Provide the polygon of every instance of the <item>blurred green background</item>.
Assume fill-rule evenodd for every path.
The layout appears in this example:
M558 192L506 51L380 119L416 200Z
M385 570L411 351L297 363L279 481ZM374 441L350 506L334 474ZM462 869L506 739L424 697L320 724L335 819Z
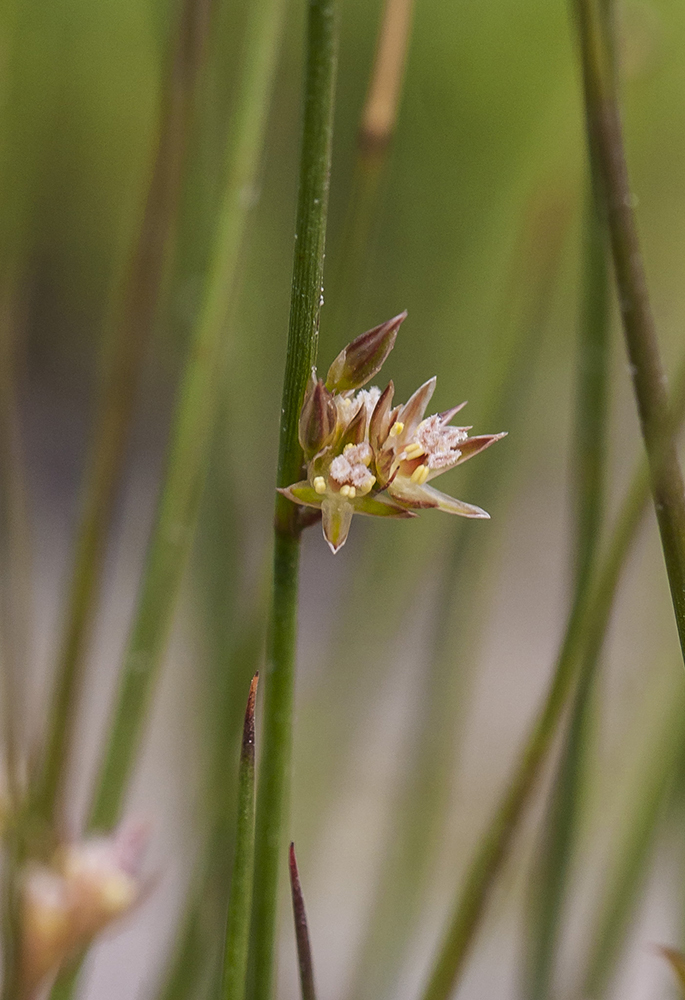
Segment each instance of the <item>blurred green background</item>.
M346 0L343 11L320 361L323 370L350 338L407 307L409 315L382 376L394 379L399 400L437 373L436 409L470 400L465 416L478 433L509 430L508 439L444 481L444 489L490 510L493 521L469 523L428 512L411 524L355 520L349 544L334 560L316 528L307 533L303 568L291 833L298 845L322 998L416 997L456 886L549 678L570 595L570 459L578 319L580 232L586 185L585 145L571 17L562 0L418 0L398 128L370 219L371 239L361 262L346 259L345 222L355 191L356 135L381 15L380 3ZM34 636L29 702L35 732L57 633L108 317L141 212L148 176L161 75L175 8L166 0L3 0L0 32L0 262L5 287L15 286L21 408L33 524ZM120 933L98 947L88 970L88 996L154 996L210 822L208 804L220 788L231 806L237 753L235 730L260 644L260 618L267 578L278 421L288 313L299 144L304 4L290 2L260 181L254 199L229 326L222 410L191 572L129 808L151 822L156 890ZM221 181L221 152L229 134L246 0L221 0L195 115L192 150L174 258L142 378L136 423L114 527L73 784L74 822L81 813L134 600L180 366L198 304ZM580 827L557 977L558 996L578 996L578 983L611 864L650 762L668 757L663 731L683 679L657 536L651 519L626 572L593 704ZM671 370L682 356L685 313L685 6L676 0L620 8L626 134L647 267L664 354ZM668 795L655 849L647 859L629 935L607 995L630 1000L673 996L669 969L647 946L654 942L679 945L685 901L682 794ZM467 998L522 996L528 890L543 788L488 916L461 993ZM399 925L404 892L415 891L419 923L393 958L396 977L383 974L383 943L364 961L377 990L364 993L355 977L379 879L392 860L402 822L416 824L418 853L389 871ZM609 494L613 510L641 447L618 326L613 326ZM402 792L418 754L434 740L435 786L422 785L425 797ZM284 919L279 997L295 997L297 988L290 923ZM439 668L439 727L417 734ZM468 546L450 588L443 584L460 543Z

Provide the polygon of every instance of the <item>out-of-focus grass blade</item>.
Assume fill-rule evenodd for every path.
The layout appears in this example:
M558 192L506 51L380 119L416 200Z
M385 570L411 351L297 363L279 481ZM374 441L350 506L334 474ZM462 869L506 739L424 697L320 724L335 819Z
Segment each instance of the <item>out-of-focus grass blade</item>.
M593 198L589 196L585 215L583 297L580 313L580 325L576 414L573 433L575 466L574 484L576 503L574 559L575 565L575 600L580 600L596 561L604 508L604 478L607 426L610 327L609 314L609 280L607 251L603 228ZM588 735L588 715L597 662L585 665L575 692L567 731L561 752L532 872L529 969L526 995L533 1000L545 1000L549 996L572 849L574 843L583 755Z
M25 745L26 711L24 687L30 652L32 588L31 579L31 549L26 469L20 422L17 383L17 290L12 276L7 274L1 288L0 315L0 670L2 678L2 729L8 790L13 797L19 794L27 749Z
M289 850L289 870L293 910L300 976L302 1000L316 1000L312 956L304 901L297 863L294 844L291 842Z
M535 719L517 766L467 870L464 885L458 896L424 996L424 1000L447 1000L458 982L495 881L509 852L514 835L554 738L570 693L583 667L594 663L601 649L621 571L646 509L650 487L649 472L645 464L639 466L623 502L604 557L592 583L580 600L575 602L569 618L548 694ZM672 403L673 428L679 426L685 414L685 363L678 372Z
M85 477L84 497L65 614L65 628L59 650L47 721L42 770L37 776L33 798L35 809L45 822L59 821L62 809L58 802L71 752L93 618L96 612L112 512L122 481L128 438L136 401L139 375L158 312L166 267L170 260L179 207L192 117L193 98L202 66L212 0L185 0L182 6L163 85L154 159L140 228L123 283L106 346L102 384Z
M444 814L449 785L447 772L453 760L458 724L454 717L465 687L463 668L455 669L458 653L453 644L453 608L458 608L461 621L469 621L474 589L482 600L482 589L473 587L474 575L483 567L485 535L462 524L454 526L450 550L442 562L442 575L437 592L429 663L407 750L408 764L393 812L392 831L371 912L350 995L357 1000L368 1000L390 994L393 982L402 973L399 967L409 937L413 934ZM524 408L520 405L535 370L536 358L558 273L570 213L566 199L536 193L529 203L513 258L507 308L510 315L514 289L525 289L525 295L517 304L517 319L508 322L500 343L492 385L497 387L487 404L483 426L512 431ZM501 464L494 484L490 470L475 463L465 467L468 492L488 506L488 497L502 493L504 476ZM503 455L505 467L512 470L511 456ZM473 635L461 636L461 646Z
M230 866L226 861L234 854L236 830L231 818L237 807L236 783L226 771L225 762L235 745L240 722L236 710L237 690L245 681L245 675L254 672L263 652L263 626L266 602L259 598L253 602L252 613L243 618L242 628L234 620L233 646L229 648L217 637L217 648L210 653L220 670L213 671L209 681L219 703L211 710L209 744L210 765L207 770L206 806L204 812L207 816L209 831L193 880L169 966L159 994L161 1000L180 1000L190 994L201 978L207 981L210 995L215 995L221 972L218 951L219 926L223 926L225 902L230 883Z
M204 297L191 344L179 398L158 512L149 547L142 588L126 655L113 722L89 819L92 827L109 828L119 814L169 632L179 588L194 529L206 469L219 390L224 330L249 208L244 192L252 189L260 161L282 24L282 0L262 0L249 5L243 64L233 128L228 142L226 177Z
M375 56L358 133L357 152L351 192L346 212L338 267L334 274L332 283L334 307L332 327L343 343L356 333L357 320L369 261L374 248L374 232L382 200L381 196L401 102L404 73L411 37L414 0L386 0L377 40Z
M255 704L259 674L255 674L251 683L244 723L239 772L239 785L236 842L228 910L221 996L225 1000L242 1000L245 994L251 912L254 854L255 770Z
M685 694L678 690L659 736L655 741L646 765L640 771L628 808L623 811L623 820L611 853L611 861L605 887L596 912L590 921L589 950L575 995L597 1000L605 996L618 961L636 909L670 786L677 764L682 761L685 750Z

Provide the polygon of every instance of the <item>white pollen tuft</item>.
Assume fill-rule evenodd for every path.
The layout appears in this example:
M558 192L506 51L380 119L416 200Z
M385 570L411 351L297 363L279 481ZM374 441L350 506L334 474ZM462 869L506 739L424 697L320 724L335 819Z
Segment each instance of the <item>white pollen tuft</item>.
M330 472L330 476L339 484L345 484L351 473L352 467L346 456L340 455L331 461Z
M427 464L429 469L445 469L455 464L461 456L461 452L458 446L466 440L468 436L467 431L458 427L445 426L441 421L440 416L436 414L422 421L417 428L414 441L404 450L408 452L418 445L427 456Z

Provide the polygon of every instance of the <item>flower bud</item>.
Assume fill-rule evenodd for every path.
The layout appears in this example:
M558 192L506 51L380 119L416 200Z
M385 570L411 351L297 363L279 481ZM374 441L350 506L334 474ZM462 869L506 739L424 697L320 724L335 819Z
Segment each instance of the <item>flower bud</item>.
M354 339L336 358L329 369L325 386L332 392L344 392L361 388L379 371L394 345L399 327L407 315L406 311Z
M332 395L326 388L322 380L317 380L309 389L304 400L299 423L299 441L307 460L323 449L332 439L335 433L337 417L337 409Z

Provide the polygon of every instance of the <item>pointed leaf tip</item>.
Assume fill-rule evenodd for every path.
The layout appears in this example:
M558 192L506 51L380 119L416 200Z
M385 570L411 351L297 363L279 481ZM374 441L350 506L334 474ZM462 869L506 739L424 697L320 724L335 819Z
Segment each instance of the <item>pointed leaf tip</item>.
M289 869L294 920L299 964L302 1000L316 1000L311 949L304 901L296 858L294 842L291 842L289 850Z
M343 392L359 389L369 381L380 369L394 346L398 330L407 315L407 310L357 337L340 352L329 369L326 380L326 388L332 392Z
M251 681L247 702L244 721L242 744L242 752L243 756L254 760L255 750L255 712L256 698L259 679L259 672L256 672Z

